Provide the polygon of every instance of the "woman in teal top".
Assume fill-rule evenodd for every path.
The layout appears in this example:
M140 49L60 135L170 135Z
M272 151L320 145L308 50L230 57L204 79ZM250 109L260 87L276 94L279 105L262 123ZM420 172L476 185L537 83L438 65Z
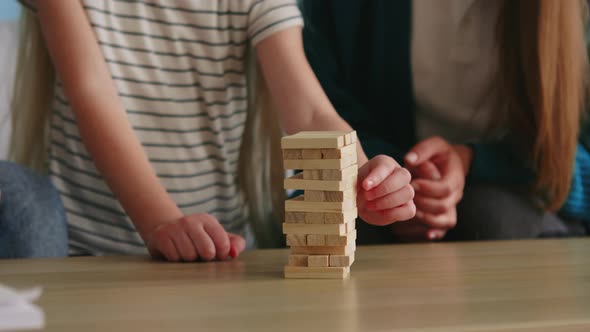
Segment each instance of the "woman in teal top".
M553 1L450 0L446 1L408 0L335 0L323 1L303 0L301 5L305 20L304 40L307 56L330 99L340 113L358 132L369 155L388 154L399 160L405 159L407 167L413 172L417 217L412 221L393 224L393 233L399 240L470 239L486 239L586 235L590 214L590 127L582 124L587 60L584 56L583 19L585 7L579 0ZM390 241L390 233L377 230L379 241ZM360 242L366 242L369 232L361 229Z

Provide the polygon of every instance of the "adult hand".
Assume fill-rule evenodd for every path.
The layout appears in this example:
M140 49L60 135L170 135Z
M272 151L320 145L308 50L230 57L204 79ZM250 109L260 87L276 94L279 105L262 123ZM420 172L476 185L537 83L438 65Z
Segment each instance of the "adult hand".
M470 148L460 145L455 146L451 145L445 140L439 137L432 137L421 142L412 148L405 158L406 163L410 169L420 175L411 182L416 194L414 200L417 209L415 220L424 226L424 239L432 240L441 239L447 231L455 226L457 221L456 205L462 199L467 172L471 163L472 153ZM439 174L435 173L435 167Z

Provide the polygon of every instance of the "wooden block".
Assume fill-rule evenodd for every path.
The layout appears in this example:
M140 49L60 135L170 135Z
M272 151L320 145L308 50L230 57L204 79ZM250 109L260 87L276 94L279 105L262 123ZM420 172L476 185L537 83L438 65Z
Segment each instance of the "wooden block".
M321 153L320 152L320 157L316 159L338 159L342 158L346 156L356 156L356 144L352 144L343 147L339 149L320 149ZM295 159L297 158L292 158Z
M296 234L305 235L310 234L333 235L344 235L348 233L347 231L348 224L307 224L283 223L283 234Z
M347 199L356 199L356 188L351 188L344 191L325 191L323 195L323 198L325 202L342 202L346 200Z
M347 145L352 144L357 142L357 136L356 131L353 131L345 135L345 145Z
M307 245L310 246L322 246L326 245L326 239L327 235L312 234L308 234L310 235L307 235Z
M328 267L329 265L329 255L309 255L308 257L308 261L307 266L312 267Z
M329 266L334 267L350 267L354 261L355 257L353 252L353 254L347 255L330 255L329 258Z
M340 159L298 159L284 160L283 165L285 169L299 169L303 170L308 169L342 169L348 167L357 163L356 156L347 156Z
M357 218L358 214L358 210L356 208L345 211L332 213L324 213L324 223L327 224L343 224L347 223L351 220L355 220Z
M323 224L325 220L325 217L323 212L305 212L305 223L310 224Z
M349 277L350 273L350 267L307 267L289 266L285 266L284 270L284 274L285 278L304 279L345 279Z
M326 201L326 196L324 191L312 190L305 190L304 195L304 201L309 202L322 202Z
M300 149L283 149L283 159L302 159L302 150Z
M351 177L347 179L340 181L326 181L306 180L303 178L303 174L300 173L295 175L284 180L284 189L303 190L317 190L336 191L340 191L348 189L357 186L357 176Z
M358 174L358 165L353 165L346 168L339 170L317 170L320 174L319 179L326 181L339 181L347 179L354 176L355 178Z
M322 180L322 170L303 170L303 179L308 180Z
M285 201L285 211L313 212L338 212L352 209L352 208L356 207L356 200L352 199L347 199L342 202L311 202L305 201L301 195L294 198Z
M346 246L296 246L290 248L290 254L303 254L332 255L348 255L355 252L356 246L354 242Z
M296 212L289 211L285 212L285 222L288 223L305 223L306 216L306 212Z
M307 266L308 260L308 255L289 255L288 260L288 265L291 266Z
M298 234L287 234L286 237L286 242L287 246L304 246L308 245L307 242L307 237L306 235Z
M353 230L345 235L342 236L338 235L325 235L325 245L330 246L345 246L355 242L357 235L356 229L353 229ZM314 245L309 243L309 235L308 238L308 242L307 240L308 245Z
M345 223L345 233L347 234L351 232L356 229L356 219L351 219ZM303 225L301 224L293 224L296 225Z
M322 150L320 149L302 149L302 159L322 159Z
M283 137L281 141L281 145L283 149L309 149L332 148L339 148L344 146L346 132L302 132L292 135Z

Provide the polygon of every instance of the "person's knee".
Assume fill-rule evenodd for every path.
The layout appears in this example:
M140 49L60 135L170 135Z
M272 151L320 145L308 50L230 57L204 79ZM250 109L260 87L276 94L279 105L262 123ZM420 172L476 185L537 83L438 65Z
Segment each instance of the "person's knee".
M10 257L34 257L67 256L67 230L64 211L59 194L48 178L35 173L21 166L8 162L0 161L0 256L5 258Z
M463 199L457 208L458 216L457 227L450 233L458 239L467 240L484 240L530 238L539 236L544 213L534 203L526 194L521 194L501 186L480 184L467 187Z

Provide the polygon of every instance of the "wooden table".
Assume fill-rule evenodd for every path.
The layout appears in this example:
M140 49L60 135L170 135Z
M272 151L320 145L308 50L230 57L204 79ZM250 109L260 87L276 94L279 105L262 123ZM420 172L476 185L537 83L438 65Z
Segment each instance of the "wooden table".
M54 331L249 331L464 331L590 331L590 239L572 239L466 243L456 244L449 243L371 247L359 247L350 280L284 280L281 271L287 257L286 250L263 250L247 252L235 261L179 264L156 262L140 257L114 257L0 261L0 283L19 288L42 285L45 291L39 303L47 315L47 330Z

